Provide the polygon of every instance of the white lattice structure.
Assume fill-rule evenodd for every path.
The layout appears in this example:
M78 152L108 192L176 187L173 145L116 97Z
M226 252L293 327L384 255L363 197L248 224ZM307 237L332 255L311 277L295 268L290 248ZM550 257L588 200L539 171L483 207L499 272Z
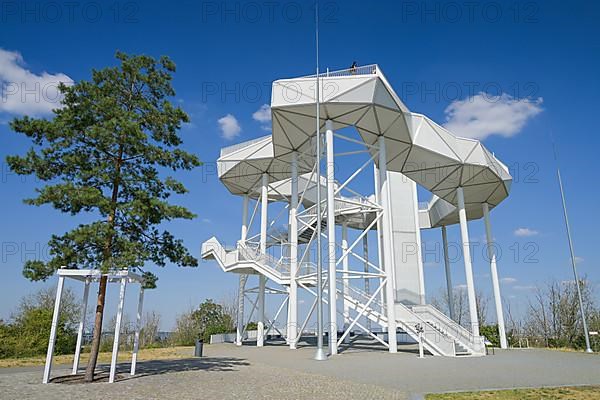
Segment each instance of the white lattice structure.
M422 115L410 112L398 97L377 64L319 75L319 91L312 76L274 81L272 89L272 135L223 149L218 162L219 177L231 193L244 197L240 239L234 249L226 250L214 237L202 244L202 258L216 260L223 270L240 274L238 333L236 341L241 346L245 325L244 299L251 300L252 310L248 322L258 309L258 346L262 346L266 335L287 305L286 339L291 349L295 348L316 306L316 263L312 254L319 219L327 246L324 273L324 301L328 304L329 352L333 355L355 329L359 329L393 352L397 352L397 334L406 334L423 345L433 355L485 355L485 345L479 333L467 220L485 218L491 273L502 347L507 347L496 264L489 221L489 211L507 197L512 179L506 167L478 141L459 137ZM420 234L421 229L442 228L449 296L452 291L447 245L446 225L460 224L471 330L461 327L449 316L426 304ZM320 93L319 138L324 134L326 176L316 177L317 105L316 92ZM277 285L268 291L285 296L273 319L267 318L264 307L267 280ZM274 220L269 218L269 204L283 204L289 218L286 229L274 229ZM298 318L298 289L314 294L315 300L302 323ZM358 178L366 175L373 184L373 191L365 194L351 188ZM420 210L417 196L417 184L430 191L434 197ZM260 227L256 236L247 236L256 215L260 215ZM322 216L318 219L316 193L319 186L325 195L321 204ZM357 149L335 154L334 148L342 142ZM245 288L250 275L258 275L258 287L250 289ZM359 162L339 163L340 158L361 157ZM256 199L254 210L248 219L250 199ZM377 243L376 252L369 248L369 237ZM336 176L347 163L343 181ZM355 135L339 133L353 127ZM255 302L248 293L257 293ZM412 246L410 257L405 246Z

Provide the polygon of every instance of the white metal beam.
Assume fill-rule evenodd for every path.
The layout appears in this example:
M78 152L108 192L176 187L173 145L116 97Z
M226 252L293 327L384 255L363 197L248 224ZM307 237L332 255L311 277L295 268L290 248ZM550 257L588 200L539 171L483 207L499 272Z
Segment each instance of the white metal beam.
M474 281L473 276L468 229L463 187L459 187L457 190L457 194L459 217L463 250L463 254L465 270L470 319L471 327L471 331L474 336L479 336L479 324L477 312L476 297L474 286Z
M77 375L78 371L80 359L80 354L81 350L86 317L88 300L89 294L90 283L90 279L86 278L82 303L82 307L80 321L78 328L78 333L73 364L72 375Z
M54 308L51 328L45 366L44 370L43 381L44 385L48 383L51 372L53 357L53 353L55 344L56 334L60 312L60 306L64 284L64 276L59 275Z
M244 294L244 296L252 305L251 311L249 314L243 329L241 336L244 337L245 334L247 330L247 326L250 322L251 321L255 311L256 311L258 303L258 298L255 299L257 300L251 301L253 300Z
M327 237L328 249L329 287L329 351L331 355L337 354L337 303L336 298L337 294L336 285L336 252L335 221L335 173L333 124L331 120L326 120L326 154L327 176L327 223L328 233Z
M488 257L490 261L491 275L495 304L499 334L501 348L504 349L508 348L503 311L499 281L496 260L496 253L493 247L494 245L489 214L489 206L487 203L483 203L483 213L486 233L487 249Z
M289 215L289 232L288 236L290 241L290 281L289 294L287 335L290 349L296 349L297 323L297 314L298 310L297 299L297 293L298 287L296 279L298 266L298 222L297 218L298 200L298 179L297 156L297 152L292 152L291 179L291 195Z
M138 304L136 319L136 325L134 337L134 342L132 356L130 374L132 376L134 376L136 371L138 350L139 350L140 333L142 326L143 311L144 291L144 287L142 286L139 291Z
M343 301L343 306L344 330L348 329L350 322L350 307L348 302L346 298L349 294L349 280L348 282L349 274L348 276L349 268L349 261L348 256L346 251L348 246L348 226L345 221L342 225L342 240L341 244L343 253L347 255L342 256L342 265L343 269L342 282L342 288L344 296Z
M397 345L394 292L393 286L394 276L394 267L392 243L392 224L391 218L389 182L387 178L387 166L385 136L379 136L379 179L381 204L383 208L383 216L381 225L383 232L382 236L383 240L383 255L384 269L386 273L386 300L389 353L397 353Z
M245 303L244 294L245 286L249 275L241 274L240 273L238 287L238 310L236 328L236 345L241 346L243 341L242 333L244 328L243 326L244 322L244 309ZM249 194L244 194L242 208L242 223L240 237L240 242L243 243L247 240L248 226L248 218L249 198Z
M383 235L382 222L380 218L377 221L377 225L376 229L377 235L377 241L378 264L383 272ZM379 205L381 205L381 197L379 179L379 171L376 164L374 162L373 167L373 178L374 186L375 202ZM385 304L385 286L380 293L380 300L381 304ZM385 278L380 278L379 284L382 285L383 279Z
M371 295L366 303L362 305L362 306L358 312L356 317L353 319L351 323L342 336L339 341L340 344L349 333L354 326L370 305L377 296L382 288L380 285L377 290ZM396 342L395 335L396 337L396 333L394 330L393 334L394 338L388 337L388 344L390 347L390 352L392 352L391 348L392 344Z
M449 255L447 233L446 227L445 225L441 227L442 232L443 248L445 269L446 281L448 301L449 314L451 319L456 320L456 317L454 311L454 301L453 288L451 274L451 268Z
M271 321L268 317L267 320L270 323L265 331L268 336L271 330L271 329L275 329L280 335L284 336L280 330L275 326L275 323L279 317L286 304L288 304L289 300L289 296L286 296L278 308L272 320Z
M116 373L116 367L119 349L120 333L123 311L127 279L122 277L120 288L120 292L116 320L112 353L110 370L109 377L109 383L113 383L115 379Z
M267 249L268 203L268 176L266 173L262 175L261 202L261 220L260 243L260 251L262 255L266 255ZM263 347L264 343L264 332L265 310L265 296L266 278L262 273L259 277L258 308L257 335L257 347Z
M368 257L369 259L368 246L368 235L363 236L363 245L364 267L365 276L364 281L364 287L366 295L370 295L370 277L368 276L369 272L369 264ZM371 330L371 323L370 319L367 319L366 324L369 331Z

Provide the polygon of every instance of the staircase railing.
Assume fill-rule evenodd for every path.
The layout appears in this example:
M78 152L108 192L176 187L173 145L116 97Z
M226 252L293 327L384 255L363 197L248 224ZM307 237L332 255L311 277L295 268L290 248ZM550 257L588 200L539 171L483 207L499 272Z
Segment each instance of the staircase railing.
M285 277L290 275L289 264L284 263L269 254L262 254L258 249L254 249L253 247L245 245L244 243L238 243L238 249L239 255L242 260L254 261L264 265L270 268L275 271L282 276Z
M466 329L451 319L443 313L431 305L418 305L411 308L417 314L428 314L438 325L444 329L447 335L454 338L463 345L468 347L471 350L475 352L481 352L485 350L484 339L480 336L475 336Z
M424 344L433 347L440 355L452 356L456 356L456 350L454 344L454 340L433 326L427 323L428 322L401 303L396 303L396 318L398 322L414 339L418 340L418 332L415 326L419 325L423 330L423 334Z
M369 294L353 286L347 284L347 288L352 292L357 295L361 297L364 303L366 303L372 296L372 294ZM376 305L380 307L382 311L384 315L386 311L386 307L385 304L382 304L378 295L371 302L372 305ZM349 296L353 297L352 295Z
M298 271L296 277L299 278L307 277L312 276L316 277L316 275L317 267L315 263L311 262L304 262L298 265Z

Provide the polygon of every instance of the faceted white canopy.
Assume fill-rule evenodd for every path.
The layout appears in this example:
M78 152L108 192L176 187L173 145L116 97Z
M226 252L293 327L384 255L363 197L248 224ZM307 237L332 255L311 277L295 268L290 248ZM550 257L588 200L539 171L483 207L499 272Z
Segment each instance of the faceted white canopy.
M387 170L403 173L433 193L453 204L457 205L456 190L460 185L464 189L466 203L480 204L486 202L492 207L507 197L512 179L507 168L477 141L458 137L423 115L411 113L394 92L378 66L372 65L353 71L347 70L339 73L323 74L320 78L320 124L322 130L327 119L332 120L334 129L355 126L366 145L375 145L382 134L386 139ZM316 130L316 80L314 76L280 80L273 82L272 96L273 138L274 156L282 160L289 160L292 151L304 151L312 145Z
M272 141L272 136L268 135L249 141L230 146L222 149L221 154L217 162L218 177L231 193L237 195L259 193L263 173L268 173L270 183L280 181L290 177L291 169L289 162L284 161L278 157L274 156ZM314 159L310 154L298 157L298 170L299 174L312 171Z

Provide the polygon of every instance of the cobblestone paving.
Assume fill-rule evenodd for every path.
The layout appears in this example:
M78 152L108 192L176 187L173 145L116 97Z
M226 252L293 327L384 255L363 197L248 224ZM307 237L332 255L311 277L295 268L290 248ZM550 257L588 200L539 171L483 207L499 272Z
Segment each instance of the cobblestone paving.
M310 374L283 368L277 368L232 357L216 357L212 358L143 362L138 363L139 376L131 378L126 373L128 365L121 365L120 380L113 384L98 382L91 384L77 384L53 383L46 385L41 384L42 369L16 369L0 373L0 400L31 400L36 399L53 400L84 399L100 400L113 399L175 399L179 400L196 399L254 399L406 399L405 394L390 389L364 384L354 383L340 379ZM53 373L54 377L68 374L68 369L57 367Z

